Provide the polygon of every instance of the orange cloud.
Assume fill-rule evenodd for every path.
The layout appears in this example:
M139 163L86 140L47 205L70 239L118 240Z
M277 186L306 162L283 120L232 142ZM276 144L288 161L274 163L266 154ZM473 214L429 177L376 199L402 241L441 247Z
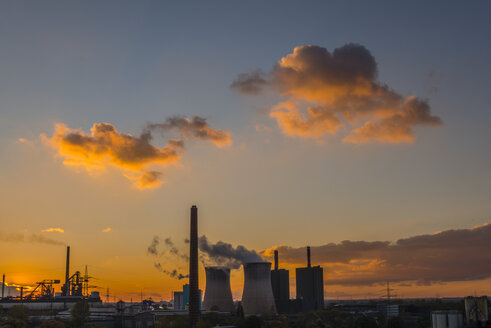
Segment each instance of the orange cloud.
M108 227L104 229L100 232L107 233L105 232L110 232L112 229L109 227Z
M175 116L167 119L162 123L148 124L147 129L159 129L163 131L173 130L177 130L180 134L182 138L187 140L190 139L195 138L209 141L213 143L218 147L225 147L231 145L232 142L229 131L216 130L212 128L207 124L206 119L196 116L191 119L186 117Z
M312 45L296 47L293 52L280 59L268 75L259 71L248 74L243 72L230 86L245 94L257 94L266 87L287 99L270 108L270 116L276 120L283 133L304 138L319 138L327 134L332 135L336 134L340 127L347 126L351 132L343 140L344 142L359 143L375 142L394 143L412 143L415 139L413 129L416 125L436 126L442 124L440 118L432 115L428 102L413 96L405 99L398 93L377 79L377 64L375 59L365 47L355 44L348 44L331 52L324 48Z
M64 233L64 230L60 228L49 228L41 230L41 232L55 232Z
M159 128L165 131L176 129L184 139L196 138L210 141L220 147L231 144L230 132L211 129L203 118L196 117L192 119L177 117L160 124L149 124L146 130L141 135L136 137L129 134L118 132L114 126L108 123L95 123L91 129L91 133L87 134L80 129L71 129L62 124L56 124L54 133L51 139L42 134L42 139L49 145L56 149L59 155L64 158L63 163L68 166L79 166L84 168L89 172L106 170L107 166L120 169L125 177L132 181L134 186L140 189L156 188L163 183L163 172L153 170L149 167L173 165L179 163L184 146L184 141L180 139L170 139L165 146L160 148L151 144L152 137L151 130ZM175 123L176 119L180 124Z

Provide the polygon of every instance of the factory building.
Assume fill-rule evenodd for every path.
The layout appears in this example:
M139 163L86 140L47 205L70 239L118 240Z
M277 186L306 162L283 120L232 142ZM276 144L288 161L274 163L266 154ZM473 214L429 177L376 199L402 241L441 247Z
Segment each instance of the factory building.
M174 310L184 310L183 293L182 291L175 291L173 292L174 296L174 300L173 305Z
M458 311L433 311L431 314L432 328L464 328L463 318L463 314Z
M320 310L324 308L324 295L323 272L323 268L316 266L312 267L311 264L310 247L307 247L307 268L296 268L296 287L297 299L301 304L302 311L305 312L315 310Z
M488 314L488 306L487 302L488 300L486 296L476 297L469 296L464 298L466 318L466 322L469 327L480 326L484 326L486 322L488 322L489 317Z
M252 263L243 263L244 271L244 286L242 298L242 305L245 315L272 315L276 314L276 308L273 295L271 283L271 263L267 262L252 262Z
M271 282L276 308L278 313L289 313L289 299L290 295L289 290L289 271L285 269L279 269L278 254L278 250L274 250L274 263L275 265L274 270L271 271Z
M182 291L175 291L173 292L174 296L174 310L188 310L189 308L190 294L190 286L189 284L185 284ZM198 289L199 301L199 310L201 310L202 302L201 303L202 295L202 291Z
M232 312L234 311L234 307L230 283L230 268L222 267L214 266L216 267L205 267L206 277L206 284L205 295L203 303L203 309L209 311Z

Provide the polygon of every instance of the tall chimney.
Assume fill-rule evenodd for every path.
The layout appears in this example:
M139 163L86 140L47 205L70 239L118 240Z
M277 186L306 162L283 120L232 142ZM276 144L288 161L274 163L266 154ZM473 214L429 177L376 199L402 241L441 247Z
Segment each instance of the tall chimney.
M189 316L191 327L195 327L198 321L200 316L199 301L199 296L198 257L198 209L194 204L191 208L190 227L190 246L189 269Z
M5 283L5 274L3 274L2 286L2 290L1 294L3 300L4 297L4 293Z
M307 246L307 260L308 268L312 267L311 266L311 253L310 246Z
M274 253L275 269L275 271L278 271L279 267L278 258L278 250L275 250Z
M66 268L65 283L65 287L64 296L69 296L70 293L69 288L69 271L70 253L70 246L67 246L66 261Z

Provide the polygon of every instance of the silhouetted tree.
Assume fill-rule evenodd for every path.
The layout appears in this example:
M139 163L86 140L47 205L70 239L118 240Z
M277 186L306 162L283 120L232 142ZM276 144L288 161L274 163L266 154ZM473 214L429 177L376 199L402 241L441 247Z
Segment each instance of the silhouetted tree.
M244 319L244 311L241 303L239 303L237 308L237 312L236 314L238 318Z
M387 328L403 328L405 327L404 322L401 317L391 317L387 322Z
M259 317L254 315L251 315L245 319L244 324L246 328L261 328L263 320Z
M355 319L354 324L356 328L378 328L378 325L375 319L364 316L360 316Z
M64 323L62 321L53 319L49 319L51 320L47 320L43 321L39 327L40 328L64 328L66 327Z
M84 327L87 322L89 321L90 317L90 310L88 302L84 301L83 301L76 303L72 308L70 312L71 314L71 325L74 327Z
M168 316L157 319L157 320L154 326L156 328L190 328L190 325L188 316L174 315L172 316Z

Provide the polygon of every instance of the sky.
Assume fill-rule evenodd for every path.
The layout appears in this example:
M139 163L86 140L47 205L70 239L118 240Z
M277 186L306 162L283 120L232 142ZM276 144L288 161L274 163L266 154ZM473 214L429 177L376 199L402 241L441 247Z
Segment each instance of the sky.
M88 268L94 285L124 300L146 296L165 300L187 280L172 277L161 270L186 273L186 260L172 252L166 238L181 252L186 252L190 205L199 206L199 233L213 243L220 241L260 252L268 261L273 249L279 249L283 267L288 267L294 296L294 268L303 265L304 246L311 245L314 263L324 266L326 298L377 297L385 280L390 280L403 297L462 296L473 294L491 294L491 260L483 250L490 246L491 141L489 87L491 80L489 2L419 1L408 3L350 1L274 1L169 3L156 1L42 1L3 1L0 5L0 199L0 271L6 274L8 284L31 285L43 279L63 279L65 245L71 245L73 270ZM232 270L233 297L241 298L242 271ZM155 255L147 251L156 235L160 242Z

